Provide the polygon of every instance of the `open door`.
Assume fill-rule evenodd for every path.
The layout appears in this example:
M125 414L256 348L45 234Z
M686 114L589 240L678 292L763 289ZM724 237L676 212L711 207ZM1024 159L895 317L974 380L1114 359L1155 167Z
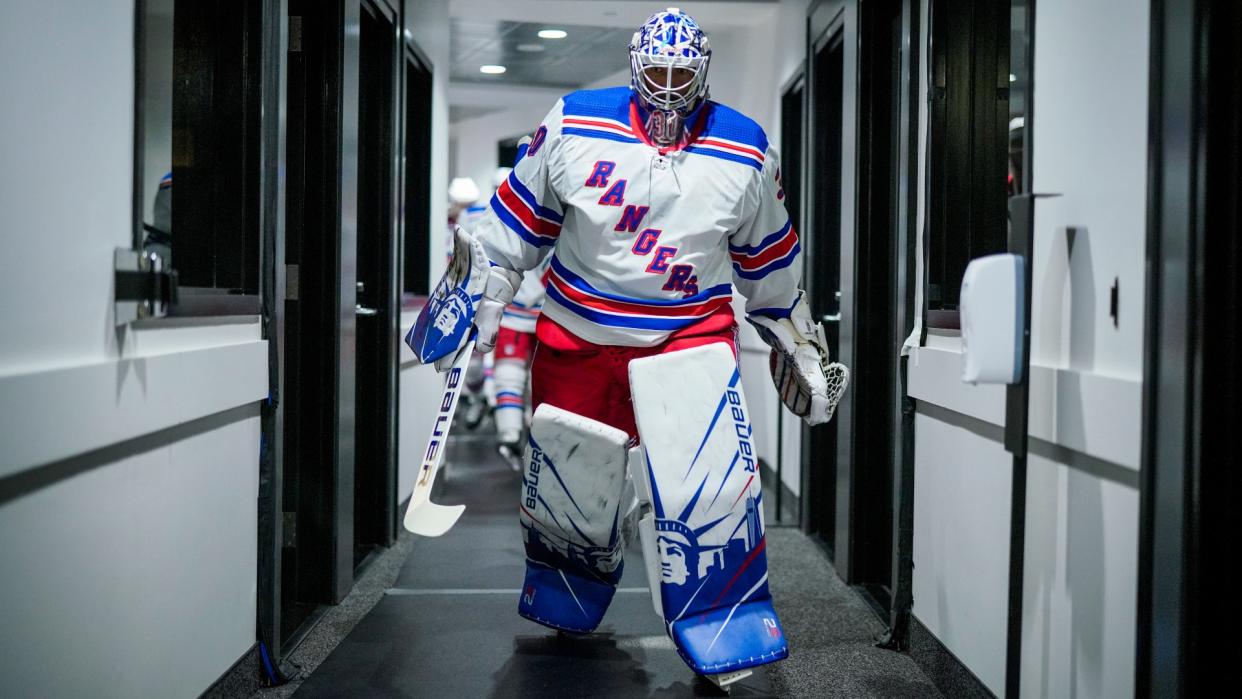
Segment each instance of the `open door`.
M809 202L809 230L805 240L808 253L805 282L813 314L824 324L831 356L839 356L841 305L840 270L841 236L844 33L842 22L836 21L813 45L810 67L810 118L811 128L809 172L814 192ZM804 428L802 454L804 529L819 539L833 557L836 532L838 418L824 425Z
M852 471L851 582L860 585L874 604L886 613L890 610L893 564L897 426L897 361L900 343L897 286L898 245L904 239L899 229L898 161L902 0L860 3L859 18L862 47L860 51L858 145L858 223L854 247L855 311L853 318L855 346L852 387L844 399L853 403L850 467Z
M803 69L781 95L781 138L780 149L781 165L779 175L785 195L785 205L795 230L804 237L805 218L803 208L803 179L805 136L805 116L806 76ZM787 484L797 478L797 471L792 474L786 472L785 436L785 421L798 419L789 414L778 401L776 413L776 449L775 478L769 485L772 496L764 502L771 508L771 521L779 525L798 525L799 500Z
M356 344L354 522L354 564L355 571L372 551L395 542L397 398L399 325L395 195L395 102L398 54L395 17L363 1L360 16L357 250Z
M281 566L281 650L290 653L322 605L332 604L344 595L338 573L340 519L350 513L340 493L351 494L340 475L352 471L354 385L352 350L352 322L342 323L342 311L352 312L354 295L342 278L342 269L353 269L353 248L342 243L342 70L344 50L344 13L340 4L323 4L306 0L288 0L289 30L287 109L285 364L282 401L285 409L283 464L283 532Z

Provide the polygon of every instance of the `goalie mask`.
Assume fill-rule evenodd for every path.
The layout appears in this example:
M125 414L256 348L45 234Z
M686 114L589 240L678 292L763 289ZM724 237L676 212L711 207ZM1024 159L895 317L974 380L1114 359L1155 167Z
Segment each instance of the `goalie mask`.
M678 8L669 8L651 16L633 35L629 48L631 67L632 86L642 109L647 134L657 145L666 146L678 143L698 110L708 97L707 75L711 49L707 37L694 20Z

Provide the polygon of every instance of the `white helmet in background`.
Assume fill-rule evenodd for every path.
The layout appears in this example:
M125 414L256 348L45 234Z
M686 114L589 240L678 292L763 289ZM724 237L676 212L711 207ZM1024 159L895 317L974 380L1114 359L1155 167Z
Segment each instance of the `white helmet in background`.
M470 177L456 177L451 181L448 192L449 197L451 202L458 205L468 205L477 201L480 197L480 191L476 183Z
M498 189L503 182L507 179L513 168L509 167L502 167L497 168L494 174L492 183L493 189Z

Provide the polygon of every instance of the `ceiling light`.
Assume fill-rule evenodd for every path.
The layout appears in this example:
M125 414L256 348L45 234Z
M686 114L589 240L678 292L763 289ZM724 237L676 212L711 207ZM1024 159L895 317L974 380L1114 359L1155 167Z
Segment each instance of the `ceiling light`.
M564 30L554 29L543 29L538 32L538 37L545 39L561 39L566 38L567 34Z
M1014 83L1017 79L1016 75L1011 73L1010 75L1009 73L1009 81Z
M522 43L524 44L519 44L515 47L518 51L527 52L541 52L545 50L545 48L542 44L536 43Z
M497 65L482 65L479 69L481 73L492 75L498 75L506 72L505 66Z

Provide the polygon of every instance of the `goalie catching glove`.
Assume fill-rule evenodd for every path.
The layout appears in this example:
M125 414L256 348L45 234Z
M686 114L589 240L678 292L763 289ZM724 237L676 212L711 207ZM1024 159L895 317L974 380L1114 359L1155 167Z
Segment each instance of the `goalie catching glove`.
M748 320L757 330L764 341L771 347L770 368L775 386L784 404L809 425L818 425L830 420L849 382L849 370L841 363L831 363L822 325L813 321L804 297L800 296L788 317L779 319L757 315L748 316Z
M477 328L477 350L484 354L494 347L503 310L512 299L521 280L521 274L490 264L481 244L461 227L455 231L453 260L405 339L421 363L435 363L437 370L443 372L451 366L458 350L466 344L473 328Z

